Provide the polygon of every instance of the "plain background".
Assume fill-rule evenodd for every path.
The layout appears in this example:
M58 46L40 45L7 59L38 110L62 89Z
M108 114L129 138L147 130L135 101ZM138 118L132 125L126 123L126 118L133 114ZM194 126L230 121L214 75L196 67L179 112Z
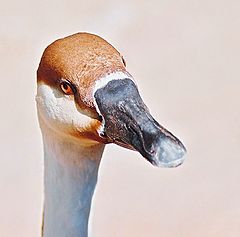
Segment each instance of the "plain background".
M34 1L21 1L2 1L0 9L0 142L0 237L26 237L40 236L43 195L42 175L43 167L43 157L41 137L38 125L34 98L36 90L36 70L42 53L45 47L56 39L76 32L85 31L98 34L115 46L125 57L128 69L138 83L141 94L155 118L183 141L188 149L187 159L183 166L173 169L159 169L153 167L138 154L110 144L105 151L101 166L92 212L92 237L128 237L132 236L145 237L233 237L240 236L240 73L240 0L191 0L105 1L101 0L91 1L72 0Z

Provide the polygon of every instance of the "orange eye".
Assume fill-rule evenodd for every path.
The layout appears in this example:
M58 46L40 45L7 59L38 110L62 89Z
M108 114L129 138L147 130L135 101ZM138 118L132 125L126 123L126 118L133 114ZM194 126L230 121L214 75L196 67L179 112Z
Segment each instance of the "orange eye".
M68 82L62 82L60 85L61 89L64 93L68 95L73 94L73 92L71 86Z

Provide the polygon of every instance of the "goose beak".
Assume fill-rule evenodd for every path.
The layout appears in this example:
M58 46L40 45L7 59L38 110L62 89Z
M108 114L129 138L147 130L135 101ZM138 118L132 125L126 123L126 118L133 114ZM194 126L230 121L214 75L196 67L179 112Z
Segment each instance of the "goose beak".
M156 166L161 167L176 167L182 164L184 160L184 155L186 152L184 145L172 134L156 122L149 112L148 109L142 100L135 84L131 79L122 79L120 80L112 80L105 86L97 90L94 95L99 110L103 118L104 126L104 134L109 142L112 142L137 151L151 163Z

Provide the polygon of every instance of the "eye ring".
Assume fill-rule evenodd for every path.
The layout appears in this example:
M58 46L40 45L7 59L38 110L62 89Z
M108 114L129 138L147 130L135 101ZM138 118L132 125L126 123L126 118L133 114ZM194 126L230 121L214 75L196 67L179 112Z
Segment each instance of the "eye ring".
M60 83L60 86L61 90L65 93L63 94L69 95L73 94L73 92L72 87L70 83L66 81L64 81Z

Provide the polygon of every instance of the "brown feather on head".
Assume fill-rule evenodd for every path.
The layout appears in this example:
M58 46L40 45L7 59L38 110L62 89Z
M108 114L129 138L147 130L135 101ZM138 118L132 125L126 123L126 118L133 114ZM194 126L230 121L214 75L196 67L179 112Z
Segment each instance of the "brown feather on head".
M106 41L97 35L86 33L79 33L57 40L48 46L44 51L37 73L37 80L46 84L57 86L59 79L64 79L69 81L76 87L78 96L77 103L82 110L86 110L95 118L97 115L92 95L95 82L100 78L109 73L117 71L125 71L125 62L119 52L111 45Z

